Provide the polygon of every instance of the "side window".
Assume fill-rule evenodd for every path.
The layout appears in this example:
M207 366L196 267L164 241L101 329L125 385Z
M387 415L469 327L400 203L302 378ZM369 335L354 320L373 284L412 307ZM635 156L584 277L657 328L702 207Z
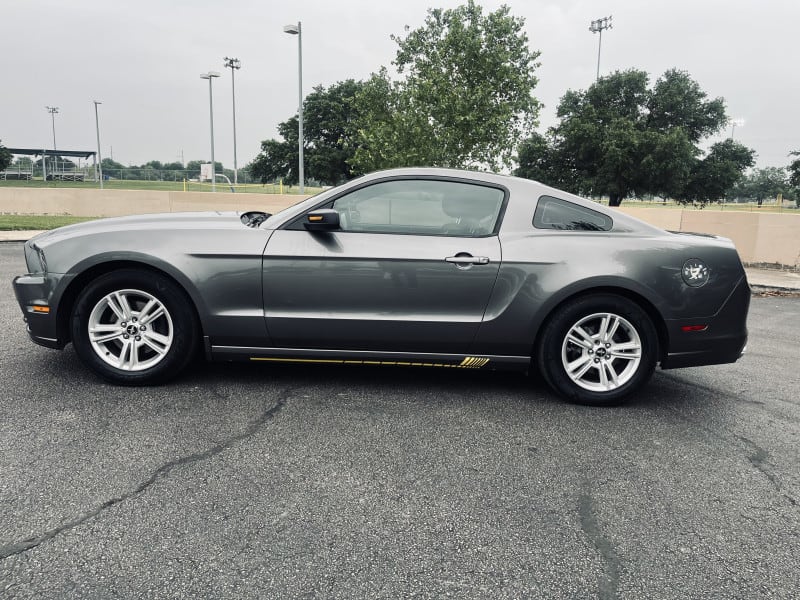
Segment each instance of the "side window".
M340 226L343 231L359 232L476 237L489 235L494 231L504 199L504 191L497 188L458 182L430 180L397 180L378 183L355 191L339 198L334 202L333 207L340 214Z
M590 231L610 231L613 225L613 220L604 214L576 204L550 196L541 196L539 200L533 218L533 227L544 229Z

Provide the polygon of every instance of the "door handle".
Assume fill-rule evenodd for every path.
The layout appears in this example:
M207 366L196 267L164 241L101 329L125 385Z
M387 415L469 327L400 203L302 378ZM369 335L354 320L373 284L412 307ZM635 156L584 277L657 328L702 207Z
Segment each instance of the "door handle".
M446 262L453 263L457 266L466 265L482 265L489 264L490 260L489 257L483 256L474 256L466 254L461 254L444 258Z

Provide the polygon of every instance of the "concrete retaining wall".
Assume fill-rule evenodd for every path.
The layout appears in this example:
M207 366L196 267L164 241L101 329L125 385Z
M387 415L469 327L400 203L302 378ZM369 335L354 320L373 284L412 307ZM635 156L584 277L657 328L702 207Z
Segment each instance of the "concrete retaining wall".
M0 190L0 213L87 216L105 217L168 212L216 210L263 210L274 213L309 196L250 193L224 193L155 191L143 190L107 190L76 188L2 188Z
M104 217L151 213L206 210L262 210L273 213L307 197L298 195L217 193L156 191L41 188L2 188L0 190L0 213L29 214L43 214ZM753 213L747 212L629 207L622 206L619 210L667 230L700 232L721 235L733 239L744 263L776 263L800 269L800 214Z
M712 210L693 210L658 208L626 208L622 206L619 210L662 228L669 230L715 234L730 238L733 240L744 263L766 263L779 264L800 269L800 214L759 213Z

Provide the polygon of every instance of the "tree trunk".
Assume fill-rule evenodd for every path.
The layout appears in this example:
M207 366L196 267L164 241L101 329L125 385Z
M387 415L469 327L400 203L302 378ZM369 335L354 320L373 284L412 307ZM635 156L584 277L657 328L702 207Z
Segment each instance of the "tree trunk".
M610 192L609 197L609 206L613 207L617 207L621 205L622 197L620 193L614 192Z

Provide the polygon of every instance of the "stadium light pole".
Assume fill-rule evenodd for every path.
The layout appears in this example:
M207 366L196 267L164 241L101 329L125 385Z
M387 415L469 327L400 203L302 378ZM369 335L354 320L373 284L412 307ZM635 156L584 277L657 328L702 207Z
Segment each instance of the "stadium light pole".
M94 100L95 115L96 125L97 149L98 161L99 175L100 189L103 189L103 183L102 160L101 152L100 133L99 124L98 109L98 105L103 103L102 102Z
M235 71L241 68L241 61L237 58L224 57L224 66L231 69L232 81L233 120L233 139L234 161L234 185L238 184L237 144L236 137L236 115L235 92Z
M596 79L599 79L600 55L601 51L602 35L603 30L612 28L613 24L611 23L613 16L608 16L591 22L589 29L592 33L599 33L598 55L597 62L597 70Z
M731 138L733 141L734 137L735 130L737 126L741 127L744 126L745 122L743 118L734 118L736 119L732 119L728 122L732 125Z
M299 20L296 25L292 24L284 26L283 31L289 34L298 36L298 71L299 93L298 123L299 139L298 144L299 148L299 188L300 194L304 194L304 165L303 148L304 144L303 123L303 102L302 79L302 34L301 23Z
M53 143L54 157L54 161L56 164L56 172L57 170L57 162L56 149L57 151L56 140L55 127L54 120L55 114L59 113L59 108L55 107L45 106L46 110L51 114L52 127ZM47 156L43 157L43 161L46 162L46 157ZM55 173L53 176L55 181Z
M211 151L211 166L212 188L212 192L216 191L215 179L216 179L215 167L214 144L213 112L213 105L212 82L213 78L220 77L220 73L212 71L200 75L201 79L207 79L209 83L209 96L210 118L210 129Z

